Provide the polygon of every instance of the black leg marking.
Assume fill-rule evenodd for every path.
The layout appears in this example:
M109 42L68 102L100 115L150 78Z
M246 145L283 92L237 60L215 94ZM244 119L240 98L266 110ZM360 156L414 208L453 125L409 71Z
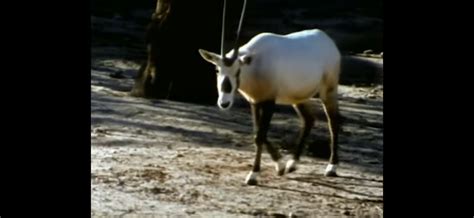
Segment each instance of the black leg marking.
M303 150L304 146L304 142L311 130L314 125L315 118L312 114L309 106L308 103L302 103L294 106L295 109L302 123L302 126L300 131L299 134L296 148L294 152L294 156L293 157L295 161L299 161L299 159Z
M281 155L277 149L267 140L267 134L270 128L270 125L272 117L274 112L275 106L275 101L267 101L262 103L262 113L261 113L259 130L257 134L257 138L261 143L265 144L266 148L272 159L276 164L279 164L279 160L281 159ZM282 175L284 174L284 167L280 167L282 168L278 169L277 175L281 176Z
M246 184L249 185L257 185L257 179L253 177L254 173L258 173L260 171L260 167L262 148L262 143L258 137L258 133L260 128L261 106L260 104L259 104L251 104L252 119L253 123L255 138L254 138L256 149L256 154L253 166L252 172L250 173L246 179Z
M309 134L311 130L314 125L314 121L315 119L311 112L310 106L308 102L304 102L306 103L301 103L293 106L299 117L302 123L302 127L301 128L297 139L296 146L293 153L293 159L287 162L286 169L285 169L287 173L290 173L296 170L296 164L299 160L302 153L304 147L304 143L306 138Z
M275 102L273 101L267 101L269 102L264 102L262 106L262 115L260 125L260 131L259 138L263 139L263 142L266 146L267 150L271 156L272 160L274 161L278 161L281 157L280 153L278 151L267 139L267 134L270 127L271 120L274 112L275 106Z
M253 167L252 172L257 173L260 171L260 167L262 150L262 145L265 144L267 149L271 156L274 161L278 161L281 157L278 151L268 142L267 137L267 133L269 129L271 120L273 115L275 105L275 101L260 102L262 103L251 104L252 118L254 126L256 151L256 155ZM251 178L249 177L246 182L249 185L256 185L257 183L256 178Z
M263 141L258 137L260 130L260 125L261 109L261 105L259 104L252 104L251 107L252 111L252 115L255 135L254 139L256 147L256 156L253 167L253 171L255 172L259 172L260 170L260 161Z

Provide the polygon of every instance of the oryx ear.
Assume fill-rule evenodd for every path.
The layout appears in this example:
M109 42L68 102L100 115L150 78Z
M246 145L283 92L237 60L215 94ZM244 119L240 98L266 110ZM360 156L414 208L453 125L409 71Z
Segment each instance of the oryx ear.
M217 54L203 49L200 49L198 50L200 54L203 58L205 60L211 63L216 64L220 59L220 55Z
M249 65L251 63L252 59L251 55L245 54L247 55L244 55L239 58L239 60L242 64Z

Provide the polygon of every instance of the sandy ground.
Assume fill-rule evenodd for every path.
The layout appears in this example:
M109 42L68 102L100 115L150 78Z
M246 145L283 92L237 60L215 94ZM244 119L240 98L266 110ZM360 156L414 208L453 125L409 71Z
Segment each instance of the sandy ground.
M162 100L151 100L129 97L125 91L130 89L133 83L131 77L139 66L135 63L118 59L93 60L91 72L91 162L92 216L115 215L124 215L132 217L136 215L215 217L241 217L261 215L280 216L349 216L364 215L383 216L383 87L361 88L340 86L341 112L345 119L340 136L340 160L339 177L331 178L322 175L328 161L326 157L308 152L304 155L297 171L282 177L276 176L270 156L265 152L262 158L262 169L258 186L248 186L244 184L245 177L250 170L255 154L252 142L252 129L250 112L248 106L235 107L225 113L214 106L205 106ZM280 148L286 155L298 131L299 121L290 107L279 107L273 119L268 139ZM328 134L326 121L319 111L317 121L307 141L308 147L317 148L312 150L327 153ZM122 70L124 78L114 78L109 75ZM315 109L320 109L319 101L314 100Z

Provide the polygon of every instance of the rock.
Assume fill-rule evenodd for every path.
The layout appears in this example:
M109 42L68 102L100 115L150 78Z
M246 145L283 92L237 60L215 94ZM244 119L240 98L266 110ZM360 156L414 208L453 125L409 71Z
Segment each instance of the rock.
M184 212L191 215L191 214L195 214L196 212L194 210L188 209L184 209Z

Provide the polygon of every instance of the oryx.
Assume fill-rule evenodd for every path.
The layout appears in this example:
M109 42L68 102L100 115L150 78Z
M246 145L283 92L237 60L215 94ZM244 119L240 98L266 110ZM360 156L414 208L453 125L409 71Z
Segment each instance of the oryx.
M263 144L265 145L275 164L278 175L294 171L303 149L303 143L314 124L314 117L309 108L309 100L317 94L323 103L323 107L328 120L331 139L330 146L331 153L328 165L325 172L325 176L336 176L336 167L338 163L338 118L339 114L338 103L338 86L340 71L341 55L334 41L324 32L318 29L306 30L285 35L269 33L262 33L255 36L247 43L239 48L237 44L246 4L245 0L237 33L237 37L233 50L224 55L223 43L224 29L224 23L222 30L221 55L201 49L198 51L205 60L215 65L217 69L217 88L219 95L217 103L220 108L224 110L231 108L237 90L250 103L255 133L256 155L252 170L246 178L246 183L250 185L257 185L257 176L260 170L260 162ZM270 143L267 139L267 135L275 104L292 105L299 116L303 124L292 159L285 164L281 160L281 155ZM225 1L223 15L225 20Z

